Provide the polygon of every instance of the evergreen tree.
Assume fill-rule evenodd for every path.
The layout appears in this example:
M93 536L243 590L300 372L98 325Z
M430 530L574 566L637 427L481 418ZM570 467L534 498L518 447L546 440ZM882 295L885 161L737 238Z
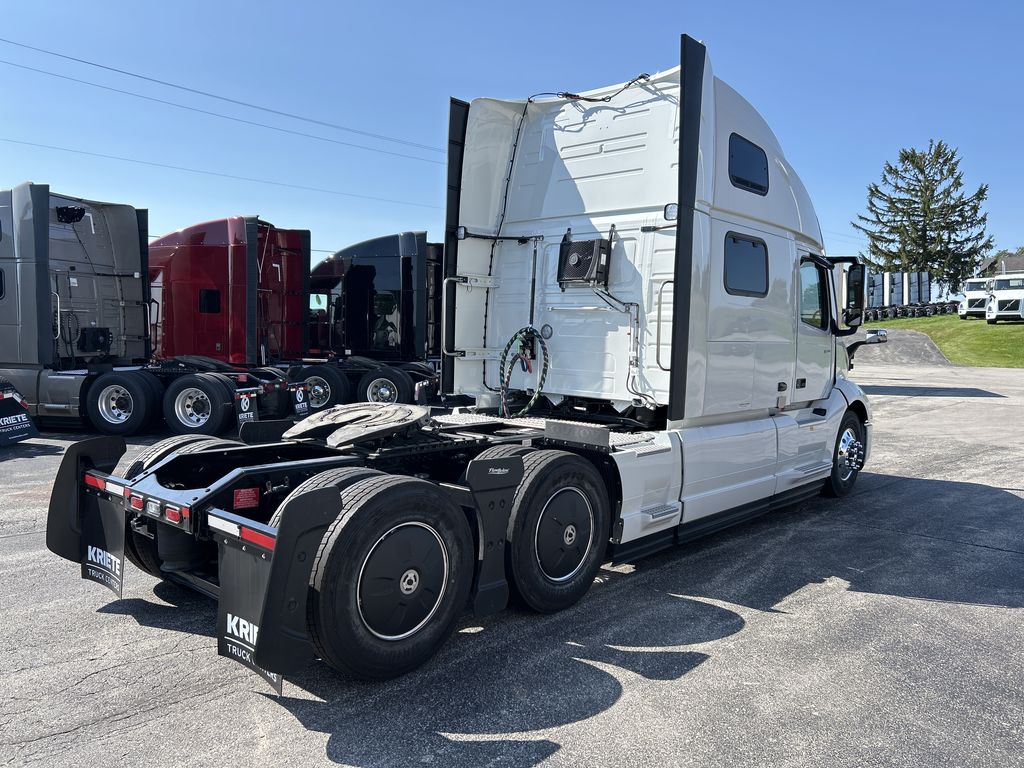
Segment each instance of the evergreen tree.
M859 215L852 226L867 235L869 242L866 260L886 271L929 272L933 278L950 291L958 291L964 280L975 274L982 259L992 249L993 239L986 234L987 216L980 208L987 197L988 186L983 184L970 196L963 191L963 176L957 151L944 142L931 140L927 150L901 149L897 163L885 162L880 182L868 185L867 215Z

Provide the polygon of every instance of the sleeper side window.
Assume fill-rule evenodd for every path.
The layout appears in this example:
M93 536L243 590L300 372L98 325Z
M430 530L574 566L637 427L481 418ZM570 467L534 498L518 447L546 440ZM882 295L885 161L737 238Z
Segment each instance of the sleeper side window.
M765 297L768 291L768 258L767 247L764 241L739 235L734 233L728 233L725 239L724 262L724 281L727 294L756 297Z
M824 329L829 327L829 319L825 276L821 268L811 262L802 262L800 269L800 317L802 322L815 327Z
M4 299L5 293L5 277L4 270L0 269L0 300Z
M762 196L767 194L769 187L768 161L765 151L759 146L737 134L732 133L729 140L729 174L731 183L737 187Z
M213 289L199 289L199 313L212 314L220 313L221 309L221 295L219 290Z

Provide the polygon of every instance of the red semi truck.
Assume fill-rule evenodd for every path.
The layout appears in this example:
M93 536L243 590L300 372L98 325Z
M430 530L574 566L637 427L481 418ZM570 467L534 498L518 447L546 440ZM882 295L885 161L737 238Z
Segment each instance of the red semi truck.
M259 370L262 376L276 374L309 385L309 403L314 411L355 400L391 403L423 401L436 389L436 376L429 362L440 357L440 319L441 245L426 242L426 233L403 233L376 238L340 250L310 270L309 231L282 229L256 217L239 216L197 224L159 238L149 245L154 355L159 359L196 355Z

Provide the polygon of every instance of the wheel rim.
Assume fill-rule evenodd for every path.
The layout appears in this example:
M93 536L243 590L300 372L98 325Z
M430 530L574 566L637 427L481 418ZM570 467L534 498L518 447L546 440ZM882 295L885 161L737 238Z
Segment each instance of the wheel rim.
M323 378L319 376L312 376L306 379L306 382L309 387L309 403L314 408L322 408L329 402L331 395L331 388L328 382Z
M382 640L397 641L410 637L424 627L437 612L446 590L449 571L448 553L443 541L435 529L425 523L411 522L397 525L381 536L369 551L360 568L357 586L357 602L360 619L369 632Z
M857 434L853 428L847 427L839 439L836 462L840 470L840 479L845 483L858 471L862 468L864 460L864 447Z
M581 489L575 487L561 488L548 500L540 514L535 532L535 552L538 565L543 575L552 582L559 583L570 580L582 569L593 543L594 514L589 500Z
M397 401L397 388L394 383L390 379L381 377L373 380L368 386L366 391L367 395L368 402L393 403Z
M194 387L190 387L181 391L175 398L174 409L176 418L183 424L195 427L201 427L209 421L212 413L212 404L207 394L201 389Z
M98 400L98 406L101 417L110 424L123 424L131 417L134 411L134 401L128 390L119 385L110 385L101 390Z

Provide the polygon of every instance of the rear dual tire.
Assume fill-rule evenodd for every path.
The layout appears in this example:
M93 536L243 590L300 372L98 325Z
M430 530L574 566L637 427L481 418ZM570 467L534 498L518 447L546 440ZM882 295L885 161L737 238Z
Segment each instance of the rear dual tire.
M158 381L153 377L136 371L110 372L102 374L93 381L86 394L85 411L90 421L100 433L113 435L133 435L145 428L159 411Z
M319 656L332 667L349 676L367 679L387 679L407 673L429 660L451 633L466 604L474 572L473 540L467 519L446 493L431 483L418 479L377 474L357 480L340 491L340 513L321 541L310 578L308 629Z
M163 400L163 418L173 433L181 434L217 435L223 433L234 421L234 382L223 373L199 373L186 375L176 379L167 388Z
M601 476L589 460L565 451L540 450L523 454L524 476L514 496L506 537L506 569L514 594L530 608L541 613L557 612L572 606L588 591L604 559L609 534L611 513L607 489Z

